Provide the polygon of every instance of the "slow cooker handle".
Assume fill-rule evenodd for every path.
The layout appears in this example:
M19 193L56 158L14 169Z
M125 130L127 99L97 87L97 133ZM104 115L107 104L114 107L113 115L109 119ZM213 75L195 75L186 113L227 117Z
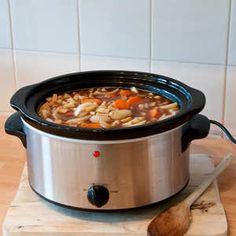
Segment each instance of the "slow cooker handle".
M29 85L21 88L17 91L16 92L12 97L10 101L10 105L15 109L20 111L24 114L25 114L27 110L25 106L26 102L27 99L30 94L31 93L35 92L34 89L39 84L32 84L34 85Z
M210 123L209 119L205 116L203 115L197 114L186 124L185 124L183 128L182 139L182 151L184 152L188 147L192 140L198 139L205 138L209 133L210 127Z
M23 130L23 126L20 114L20 112L16 112L13 114L6 120L5 125L5 132L11 135L14 135L18 137L21 141L25 148L26 148L26 135Z

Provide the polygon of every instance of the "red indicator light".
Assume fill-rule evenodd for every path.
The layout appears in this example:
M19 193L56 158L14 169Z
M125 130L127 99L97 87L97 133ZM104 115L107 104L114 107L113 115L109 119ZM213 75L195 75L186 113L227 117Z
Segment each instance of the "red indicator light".
M98 151L94 151L93 154L93 156L97 158L98 157L100 156L100 152Z

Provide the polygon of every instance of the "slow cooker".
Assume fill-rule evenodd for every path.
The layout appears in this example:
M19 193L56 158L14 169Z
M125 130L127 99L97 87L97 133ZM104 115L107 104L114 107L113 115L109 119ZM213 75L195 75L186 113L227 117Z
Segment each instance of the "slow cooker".
M209 132L210 123L207 117L198 114L205 106L205 97L202 92L171 78L156 74L127 71L91 71L63 75L35 84L21 88L14 94L10 101L11 106L18 111L10 116L5 124L6 133L18 136L21 140L27 152L27 159L29 183L33 190L44 198L52 202L66 206L92 210L117 210L133 208L144 206L161 201L174 195L180 191L189 183L189 145L192 140L206 137ZM132 86L165 96L179 104L180 111L174 116L158 122L134 127L105 129L99 129L79 128L56 124L42 119L37 113L37 109L44 99L52 94L92 87L122 87L127 88Z

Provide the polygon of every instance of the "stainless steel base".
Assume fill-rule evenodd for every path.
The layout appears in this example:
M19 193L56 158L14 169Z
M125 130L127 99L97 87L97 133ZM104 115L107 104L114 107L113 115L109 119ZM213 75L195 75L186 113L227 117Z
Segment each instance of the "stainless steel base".
M64 205L78 208L89 209L102 209L106 210L134 208L143 206L158 202L175 194L181 190L187 183L189 176L189 148L184 152L181 151L181 143L182 127L160 134L139 139L112 141L97 141L70 139L48 134L38 130L23 121L27 140L27 158L30 184L35 191L48 200ZM99 208L88 201L87 196L88 189L94 185L104 186L109 192L109 198L108 202ZM100 154L99 158L96 154Z

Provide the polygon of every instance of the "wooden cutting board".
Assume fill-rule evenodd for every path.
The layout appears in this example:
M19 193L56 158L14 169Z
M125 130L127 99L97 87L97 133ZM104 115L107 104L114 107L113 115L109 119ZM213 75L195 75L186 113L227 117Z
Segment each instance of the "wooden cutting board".
M103 213L87 212L63 208L50 203L42 199L38 196L30 189L27 178L27 169L25 168L23 172L18 191L14 200L11 204L5 219L3 227L3 235L6 236L67 236L120 236L147 236L147 227L152 218L172 204L176 203L182 199L197 186L201 183L206 176L211 173L214 167L210 159L205 155L192 155L190 159L190 165L191 179L189 184L184 191L173 198L156 205L141 209L130 210L126 212L114 213ZM224 209L220 201L219 192L215 181L195 204L195 207L202 209L192 209L192 223L186 235L191 236L211 236L216 235L220 236L227 235L227 223Z

